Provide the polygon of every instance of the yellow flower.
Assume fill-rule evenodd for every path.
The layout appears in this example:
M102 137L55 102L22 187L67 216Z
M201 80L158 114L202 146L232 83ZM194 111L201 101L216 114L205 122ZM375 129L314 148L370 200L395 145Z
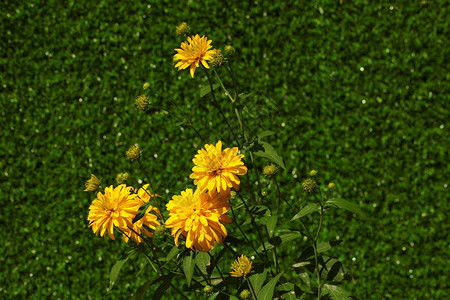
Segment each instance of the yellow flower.
M145 184L144 186L137 191L137 196L140 202L140 204L141 206L146 203L152 198L157 198L155 197L161 198L161 196L157 194L151 194L149 188L149 184ZM152 210L156 212L161 218L162 220L162 216L160 211L157 207L153 207L152 205ZM153 202L159 203L155 200L157 199L153 199Z
M94 174L91 174L91 178L88 180L87 180L85 184L86 188L84 191L94 191L98 190L101 182L100 181Z
M229 191L232 186L237 191L239 188L240 181L237 175L243 175L247 173L247 168L241 160L245 155L238 155L238 147L222 149L222 143L220 140L215 146L207 144L204 149L199 150L193 161L195 165L192 169L193 173L189 177L194 179L194 183L198 189L203 190L208 189L210 193L216 190L220 193L224 191Z
M110 238L113 240L115 239L113 231L114 226L125 232L129 230L127 226L132 226L131 221L137 213L140 206L139 200L135 200L136 194L130 194L130 191L134 188L124 185L120 185L114 188L112 185L109 187L105 188L105 193L103 194L99 192L96 198L89 207L89 216L88 214L89 227L92 227L94 233L103 237L107 231Z
M270 176L274 175L277 170L277 166L274 164L270 164L266 166L263 169L263 174L269 176Z
M222 243L227 236L227 232L224 225L231 223L232 221L226 214L231 204L216 193L212 196L197 189L194 194L193 189L187 189L181 192L181 195L175 195L166 205L169 214L169 218L165 223L166 227L171 229L172 236L174 236L175 244L178 245L178 240L181 234L185 239L187 248L195 249L202 252L206 252L211 250L215 247L215 242Z
M150 205L149 205L143 217L136 222L130 226L133 230L129 229L127 230L123 230L125 234L123 236L125 242L128 242L129 238L133 239L137 243L141 243L144 241L140 235L144 234L150 237L153 237L153 233L147 230L144 225L148 227L153 230L155 230L157 226L161 224L157 221L157 216L150 213L156 209L156 208ZM134 216L130 219L131 223ZM136 214L138 212L136 209Z
M231 267L232 271L230 273L232 277L244 277L248 275L250 273L251 269L252 263L245 255L241 255L237 260L232 263Z
M206 69L210 67L206 61L212 59L213 50L208 50L213 47L210 45L212 41L207 39L208 38L204 36L200 37L197 33L197 35L187 38L188 42L181 42L181 49L175 49L178 53L174 55L174 61L178 62L176 63L175 67L178 67L178 70L183 70L190 67L190 73L193 78L194 74L197 67L199 67L200 61Z

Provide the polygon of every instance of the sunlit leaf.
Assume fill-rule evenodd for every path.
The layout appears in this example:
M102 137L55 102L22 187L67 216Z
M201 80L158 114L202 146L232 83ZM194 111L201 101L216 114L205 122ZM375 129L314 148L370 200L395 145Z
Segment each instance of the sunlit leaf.
M265 269L263 273L261 273L255 274L249 277L249 279L251 283L256 294L257 296L267 276L267 269Z
M309 203L300 210L291 220L292 221L303 217L314 212L318 212L319 205L316 203Z
M283 273L280 273L270 280L260 291L257 298L260 300L272 300L275 287L278 281L282 274Z
M182 265L183 271L186 277L187 285L190 286L191 282L195 267L195 262L193 258L194 252L191 251L190 255L186 256L183 260L183 264Z
M205 252L198 252L195 258L195 262L196 264L203 274L207 274L207 271L206 267L210 264L210 256Z
M118 260L114 265L111 270L110 275L110 289L111 289L117 280L120 272L124 264L126 263L130 256L129 256L122 260Z
M211 88L209 84L206 85L199 90L199 94L200 98L201 98L209 94L210 92L211 94ZM220 87L220 84L217 83L212 85L213 86L213 90L218 89L216 88Z
M285 166L283 161L274 148L269 144L263 141L259 141L258 143L262 148L263 149L254 152L255 155L258 156L267 158L271 161L275 163L282 168L285 169Z
M348 300L351 294L351 293L342 288L338 286L327 284L325 284L322 289L323 295L325 295L329 294L330 298L334 300Z
M329 200L324 204L327 206L336 206L340 208L344 209L359 215L364 218L367 219L367 217L363 211L355 204L346 200L339 198L334 198Z

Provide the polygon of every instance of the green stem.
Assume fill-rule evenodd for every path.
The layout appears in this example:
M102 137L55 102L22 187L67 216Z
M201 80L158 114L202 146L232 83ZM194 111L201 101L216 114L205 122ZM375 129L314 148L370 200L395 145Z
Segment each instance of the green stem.
M272 177L274 182L276 186L278 196L277 209L277 216L278 214L278 208L281 200L282 200L292 209L294 208L291 205L286 199L282 198L280 189L277 179L276 181L276 176L274 176Z
M236 220L236 216L234 212L233 206L231 206L231 212L232 210L233 219L235 220L234 224L235 223L239 230L242 234L247 242L253 250L258 256L263 262L264 260L264 259L261 255L254 247L248 238L245 233L241 228L239 224L237 218Z
M176 286L171 283L170 282L170 286L184 299L188 300L190 299L186 297Z
M218 262L214 265L216 265L216 269L217 269L222 280L224 282L225 280L221 271L219 267ZM209 253L211 252L207 252L210 257L211 261L212 259L214 263L214 257Z
M250 216L252 225L256 228L258 235L259 238L262 245L265 256L265 264L266 266L269 259L268 258L267 252L264 242L261 232L261 231L259 227L256 222L254 217L246 203L242 196L239 193L238 195L239 197L243 203L249 216Z
M203 68L202 69L204 70L209 82L212 98L214 105L219 111L223 119L226 123L231 133L239 147L240 149L241 147L239 141L227 119L222 110L216 99L214 90L213 86L212 81L207 70Z

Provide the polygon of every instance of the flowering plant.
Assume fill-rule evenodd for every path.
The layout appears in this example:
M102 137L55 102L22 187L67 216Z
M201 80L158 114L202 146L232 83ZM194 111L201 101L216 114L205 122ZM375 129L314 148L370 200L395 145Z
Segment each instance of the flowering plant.
M99 190L89 209L88 220L94 234L114 240L117 234L133 247L127 258L116 263L111 272L111 287L117 279L120 271L125 262L137 253L143 255L152 269L152 278L135 293L138 298L152 293L152 298L159 299L169 288L181 298L187 299L202 290L210 299L235 298L273 299L320 298L347 299L351 294L341 287L341 281L351 278L339 260L325 253L342 241L321 242L320 237L326 213L329 209L342 208L365 217L364 213L352 203L343 199L333 198L334 183L328 183L327 193L320 183L318 172L313 169L301 185L311 200L302 205L290 202L281 191L277 178L278 171L285 168L282 159L273 146L262 139L275 133L264 130L252 138L248 137L244 119L245 95L240 93L237 80L232 68L232 59L235 49L229 45L225 47L224 55L221 50L213 49L212 42L207 37L196 34L187 38L176 51L174 58L175 67L181 71L189 68L192 78L200 68L209 82L201 96L210 95L212 104L227 127L232 138L226 143L222 142L223 137L219 136L213 144L209 144L189 119L183 122L204 142L204 146L194 156L191 177L194 188L187 187L169 199L159 196L153 186L151 177L147 175L144 186L127 173L117 174L117 186L101 187L101 181L94 174L86 183L86 192ZM156 92L150 83L144 83L143 88L145 94L138 96L135 102L138 109L144 111L153 107L165 110L176 119L179 114L151 103L148 98ZM236 133L218 101L216 91L220 87L229 101L228 106L235 114L240 133ZM140 147L133 144L125 154L146 174ZM177 36L185 35L190 28L185 22L176 28ZM255 164L257 158L269 159L270 163L261 170ZM298 256L286 256L288 246L296 251L304 246ZM267 201L267 191L273 189L276 195L274 201ZM231 89L225 85L221 72L225 72L232 85ZM290 220L288 229L280 229L283 220ZM315 223L314 212L319 216Z

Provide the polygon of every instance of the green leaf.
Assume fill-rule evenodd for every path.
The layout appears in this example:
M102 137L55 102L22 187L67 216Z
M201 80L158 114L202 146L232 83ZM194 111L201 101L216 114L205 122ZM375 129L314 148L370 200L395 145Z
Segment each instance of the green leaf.
M201 88L199 92L200 98L201 98L209 94L210 92L211 94L211 88L209 84ZM221 86L220 85L219 83L216 83L211 86L213 86L213 90L214 90Z
M319 206L315 203L309 203L300 210L291 220L292 221L303 217L314 212L318 211Z
M260 219L261 222L266 225L268 231L269 237L270 238L273 236L274 230L277 223L278 217L276 216L265 216Z
M138 214L136 214L132 221L133 224L138 221L144 216L146 211L147 211L147 208L151 205L150 201L149 201L140 206L140 207L138 211Z
M122 260L118 260L114 265L111 270L110 275L110 289L111 289L117 280L122 267L126 263L130 256L128 256L128 257Z
M258 140L262 140L263 138L268 136L276 134L275 133L275 132L267 130L268 131L264 131L258 134L257 133Z
M145 299L145 291L153 284L164 278L161 276L148 281L139 288L136 292L134 296L134 299L138 300Z
M253 153L257 156L268 158L268 159L284 169L285 169L285 166L283 161L274 148L269 144L263 141L259 141L260 147L261 145L264 151L260 150L259 150Z
M172 279L175 275L174 274L170 274L166 275L160 276L163 281L158 287L155 291L152 297L153 300L157 300L161 299L161 298L166 290L167 290L171 283Z
M212 300L216 299L220 292L217 292L209 296L207 300Z
M170 260L171 260L179 253L180 249L175 245L174 245L167 256L164 258L166 262L170 262Z
M351 294L351 293L342 288L338 286L327 284L326 283L323 287L323 295L329 294L330 298L334 300L348 300Z
M326 206L330 206L334 205L338 207L352 212L359 215L364 218L367 219L368 219L364 212L355 204L346 200L339 198L329 199L325 204Z
M195 259L196 266L197 265L203 274L207 274L207 270L206 268L210 263L210 256L205 252L198 252Z
M258 293L261 289L261 288L264 283L265 279L266 279L268 270L266 268L263 273L261 273L255 274L249 277L250 283L251 283L256 294L257 296L258 294Z
M323 242L318 244L317 247L317 252L320 253L325 252L329 250L333 247L343 242L341 241L343 240L339 240L337 241ZM309 246L303 251L299 258L299 260L301 260L302 261L311 256L314 255L314 248L311 246Z
M264 245L267 251L273 248L274 247L273 244L278 245L284 244L298 238L302 237L302 234L300 233L295 232L291 232L276 237L271 239L270 241L266 241L264 244ZM258 249L258 251L262 251L263 249L263 247L261 245Z
M183 271L186 277L187 285L190 286L191 282L195 267L195 263L193 258L194 252L191 251L190 255L185 257L183 261L183 266L182 264Z
M258 297L256 297L260 300L272 300L275 287L278 281L282 274L283 273L281 273L277 275L266 284L261 290L258 294Z

